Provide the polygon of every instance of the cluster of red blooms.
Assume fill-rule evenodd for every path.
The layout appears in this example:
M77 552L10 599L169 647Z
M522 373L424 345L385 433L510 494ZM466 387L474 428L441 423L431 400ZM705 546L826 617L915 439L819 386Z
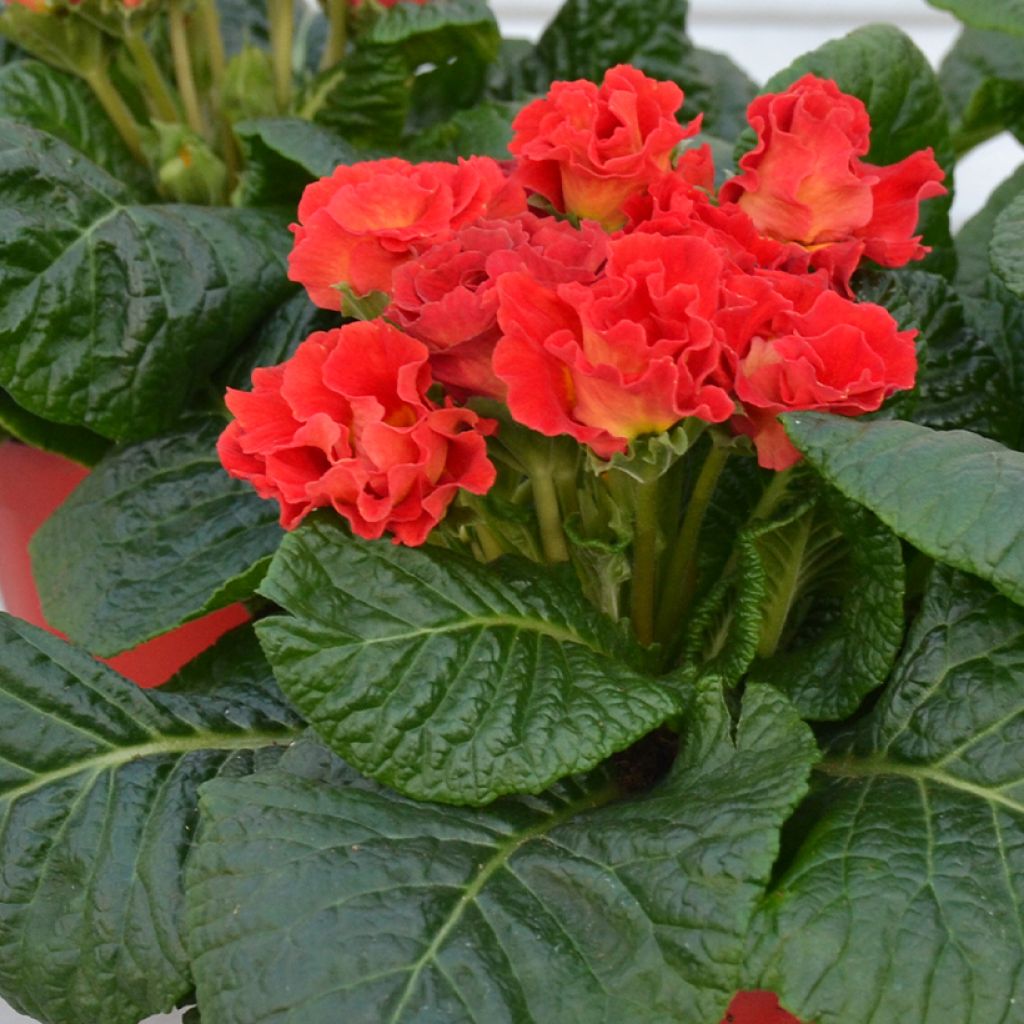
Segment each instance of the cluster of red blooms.
M699 118L684 127L675 119L684 97L677 86L623 65L608 71L601 86L586 81L557 83L516 117L509 165L479 156L450 164L387 159L346 166L307 188L299 208L289 273L320 307L342 309L342 295L384 294L385 318L312 335L284 366L256 371L253 393L229 392L228 405L237 418L221 437L220 453L227 470L281 503L283 526L294 527L313 507L334 506L364 538L391 532L400 543L421 544L459 488L483 494L495 479L483 438L494 426L458 404L476 395L502 400L515 420L547 436L568 434L604 458L627 449L631 441L693 417L751 436L762 466L782 470L799 459L776 417L786 410L824 410L851 416L874 410L894 391L914 386L915 331L901 331L886 309L854 299L849 281L862 258L897 267L927 253L915 233L921 200L944 193L942 172L929 149L888 167L867 164L870 122L863 103L810 74L780 94L760 96L748 111L759 141L716 195L710 149L704 146L673 155L699 128ZM433 381L444 385L448 398L440 407L427 396Z

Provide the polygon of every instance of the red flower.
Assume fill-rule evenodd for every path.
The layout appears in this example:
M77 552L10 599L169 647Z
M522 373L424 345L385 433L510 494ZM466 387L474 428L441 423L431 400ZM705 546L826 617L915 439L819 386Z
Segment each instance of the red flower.
M424 345L379 320L311 334L284 365L253 371L253 392L229 390L225 400L236 418L223 433L217 446L221 461L230 475L250 482L261 496L280 502L282 527L293 529L314 508L331 507L348 519L355 533L370 540L392 532L396 544L421 545L461 488L482 495L493 485L496 470L487 458L485 437L495 426L468 409L435 406L425 395L432 382Z
M607 256L607 235L593 222L583 222L579 231L567 223L526 213L506 221L479 221L397 269L393 281L393 302L386 315L410 334L426 344L431 353L431 367L436 379L460 393L503 398L505 389L491 369L491 357L500 333L497 321L498 295L495 285L500 275L513 271L526 271L542 284L592 280Z
M786 469L801 458L776 418L781 411L817 410L852 416L876 410L896 390L913 388L917 364L915 346L916 330L901 331L886 309L870 303L854 303L828 288L825 275L799 275L762 270L755 275L733 275L725 285L726 300L716 320L724 331L735 366L735 393L743 406L743 413L733 421L737 429L753 437L761 466L778 470Z
M840 91L834 82L808 74L779 94L757 96L748 109L748 119L758 136L758 145L739 160L742 173L724 184L719 195L723 203L735 202L751 217L759 232L781 242L794 243L809 251L812 265L828 268L838 286L845 288L862 255L890 268L924 256L928 251L915 234L921 200L944 194L943 173L929 147L891 166L875 166L860 159L869 151L870 120L862 101Z
M307 186L298 207L299 224L292 224L295 240L289 262L289 278L304 285L316 305L331 309L341 309L340 285L347 285L357 296L376 291L390 293L393 271L421 250L447 239L461 227L484 215L509 216L526 208L521 189L510 184L498 162L487 157L473 157L456 163L425 163L414 165L398 157L338 167L332 175Z
M556 209L597 221L610 230L619 227L624 222L623 204L669 168L675 145L699 131L700 117L684 128L674 118L683 101L683 93L673 82L657 82L631 66L621 65L608 70L600 87L588 81L555 82L546 97L528 104L513 121L514 136L509 148L518 157L516 179L551 202Z
M724 259L714 247L700 238L634 234L612 241L606 273L593 284L572 283L546 287L524 272L508 274L498 280L500 324L504 335L494 351L494 372L508 385L507 402L513 417L544 435L569 434L606 457L625 448L638 434L662 432L687 415L719 423L733 414L734 405L723 386L722 346L712 322L717 306Z

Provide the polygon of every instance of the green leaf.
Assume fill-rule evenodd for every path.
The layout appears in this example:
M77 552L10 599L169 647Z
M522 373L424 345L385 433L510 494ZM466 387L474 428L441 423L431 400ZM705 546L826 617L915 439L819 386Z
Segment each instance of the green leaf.
M776 651L754 662L748 680L772 685L787 695L805 718L819 721L844 719L855 711L865 696L885 683L904 638L904 565L900 542L867 511L831 495L781 533L797 531L804 543L793 575L794 583L785 596L787 613L779 631L782 642ZM761 538L760 548L767 578L777 584L786 574L774 571L770 555L779 553L779 546L768 533Z
M976 28L996 30L1017 35L1024 35L1024 3L1020 0L927 0L933 6L951 12L964 23Z
M645 652L588 604L576 588L532 564L510 561L484 566L447 552L350 539L332 522L317 521L286 537L259 592L291 614L262 620L256 628L279 682L319 735L359 770L411 796L455 803L486 803L507 792L538 792L559 778L588 769L652 730L678 711L673 689L644 672Z
M33 569L47 619L73 639L101 656L113 655L207 613L251 596L281 538L274 505L257 497L247 485L231 479L221 466L214 447L224 421L215 418L190 421L179 431L111 452L43 525L32 540Z
M1024 299L1024 196L1018 195L998 215L995 221L990 246L990 256L993 269L1010 292L1018 299Z
M35 448L61 455L85 466L94 465L110 447L110 442L82 428L70 427L52 423L28 412L16 404L6 392L0 391L0 427L12 436Z
M937 560L987 579L1009 598L1024 604L1024 537L1019 528L1020 509L1024 508L1024 455L965 431L940 432L902 421L866 422L818 413L793 413L782 417L791 439L825 478L850 499L868 508L897 534Z
M784 1005L802 1019L823 1024L875 1024L882 1021L946 1024L953 1021L987 1024L1015 1020L1024 997L1024 942L1020 908L1024 898L1021 852L1024 847L1024 749L1019 741L1024 720L1024 613L980 583L941 568L935 574L889 689L855 734L827 755L811 798L798 815L800 842L764 904L756 959L763 965L759 983L781 994Z
M376 46L363 42L350 52L345 61L323 72L312 80L298 106L302 117L311 119L355 146L395 148L401 139L408 118L411 101L410 79L411 73L404 55L396 47Z
M135 160L92 92L83 80L35 60L23 60L0 67L0 117L24 123L61 139L129 187L138 195L149 197L153 191L150 173Z
M703 114L702 130L723 139L734 140L747 126L746 109L760 89L728 55L691 46L686 50L678 64L661 68L652 61L644 68L655 77L673 79L685 90L685 101L682 114L684 119Z
M259 118L237 123L235 128L245 159L245 167L238 189L233 198L237 206L295 206L307 184L319 178L329 176L338 165L355 163L363 158L349 143L331 131L299 118Z
M891 25L871 25L854 31L796 59L790 66L772 77L764 88L765 93L781 91L808 72L833 80L844 91L864 101L871 119L871 149L866 159L881 166L894 163L921 149L932 147L938 161L950 176L954 160L948 118L938 80L926 57L908 36ZM924 202L919 229L936 252L927 260L927 266L945 270L951 262L948 251L951 245L948 216L952 195ZM744 152L753 144L753 135L746 132L739 145ZM951 177L945 183L951 191Z
M522 104L490 101L457 113L450 119L412 137L403 154L412 161L433 160L454 162L457 158L478 155L489 156L499 160L510 160L508 145L512 137L511 124Z
M1020 433L1021 404L1014 386L1014 361L1007 350L1005 338L995 339L991 330L982 333L969 323L962 304L952 286L942 277L925 271L904 269L871 271L859 274L855 284L859 300L875 302L889 310L903 329L917 328L918 371L915 389L898 393L885 405L884 417L905 419L939 429L967 429L1005 443L1013 443Z
M963 154L978 144L1008 128L1019 138L1024 134L1024 71L1021 67L1019 40L999 32L965 29L943 61L940 70L940 83L954 123L953 141L957 154Z
M188 885L190 939L200 1008L205 1024L248 1024L267 1015L314 1024L402 1024L416 1020L441 1024L552 1024L570 1021L604 1024L718 1021L740 979L746 923L778 849L777 829L800 793L816 751L813 739L780 695L756 687L747 697L734 744L720 699L705 699L692 716L694 735L666 779L651 792L616 802L617 788L596 780L567 782L540 797L507 799L481 811L415 803L365 782L320 749L296 747L279 769L204 787L202 840L190 863Z
M585 78L599 82L606 69L621 63L629 63L653 74L653 66L671 74L679 66L691 45L685 34L688 0L653 0L640 4L627 0L567 0L547 27L533 52L523 64L530 69L528 80L532 92L544 92L552 80L571 80Z
M182 867L195 837L197 786L210 778L245 774L268 763L275 745L289 742L301 725L277 694L249 630L224 641L233 653L226 666L241 663L231 682L248 695L244 705L210 679L206 695L189 697L144 691L50 634L0 614L0 844L5 869L0 877L0 992L19 1010L49 1024L132 1024L185 998L192 986L183 937Z
M293 295L264 320L252 337L240 348L232 359L217 371L215 378L226 386L238 389L248 389L252 387L251 376L254 368L276 365L290 358L300 343L312 333L341 326L338 313L313 306L304 290Z
M956 281L958 291L977 297L984 297L988 294L987 287L990 282L999 282L992 273L989 249L996 220L1003 210L1019 195L1024 191L1024 163L991 193L983 208L962 227L956 236L956 247L958 262Z
M282 265L288 242L282 217L268 212L133 204L125 187L61 141L26 126L0 121L0 289L5 299L0 314L0 385L25 409L47 419L82 427L118 441L149 436L172 424L195 386L292 290Z

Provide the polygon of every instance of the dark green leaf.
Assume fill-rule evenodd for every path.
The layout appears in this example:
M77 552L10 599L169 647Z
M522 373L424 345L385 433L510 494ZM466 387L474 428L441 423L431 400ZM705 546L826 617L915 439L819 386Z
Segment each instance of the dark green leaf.
M802 1019L823 1024L876 1024L884 1022L999 1024L1017 1019L1024 997L1024 941L1020 910L1024 897L1024 745L1024 613L979 582L942 569L936 573L889 690L852 737L828 755L813 797L797 817L804 831L788 865L764 904L756 959L764 966L759 983L780 993L784 1004Z
M866 159L881 166L894 163L921 149L933 147L937 160L950 175L954 159L947 114L938 80L926 57L908 36L891 25L871 25L854 31L798 58L786 69L773 76L763 89L767 92L778 92L809 72L834 80L841 89L863 100L871 119L871 150ZM922 217L919 229L935 251L927 265L947 270L951 263L949 250L951 245L948 217L951 196L927 200L922 206ZM754 140L750 133L741 139L741 149L749 149Z
M995 221L990 246L990 255L993 268L1009 291L1018 299L1024 299L1024 196L1017 195L998 215Z
M364 42L350 52L345 62L325 71L311 82L299 107L303 117L309 117L354 145L392 149L399 143L405 127L411 102L411 71L403 54L396 47L374 46Z
M652 63L644 68L655 77L673 79L684 89L686 99L683 108L683 117L693 117L703 113L702 129L722 139L734 140L747 125L746 111L749 104L759 90L756 84L727 55L690 46L676 65L662 68Z
M189 923L199 1002L205 1024L245 1024L269 1016L312 1024L399 1024L416 1021L438 1024L654 1024L718 1021L741 976L746 923L778 849L777 828L805 787L806 770L817 754L812 738L779 694L759 687L748 693L734 746L720 699L706 698L691 717L693 736L666 780L651 792L627 801L598 781L565 783L539 798L506 799L482 811L414 803L363 781L319 749L297 746L280 768L238 782L218 781L204 788L202 839L189 871Z
M658 72L673 78L691 45L685 34L688 0L650 0L641 4L628 0L568 0L560 9L541 37L534 51L523 64L524 72L528 69L526 83L532 92L544 92L552 80L572 80L584 77L599 82L606 69L621 63L630 63L652 74Z
M251 389L251 375L254 368L276 365L290 358L299 344L315 331L329 330L341 325L338 313L314 306L304 290L282 303L260 326L246 344L242 346L231 360L217 371L216 379L227 386L239 389Z
M1018 35L1024 35L1024 4L1019 0L927 0L932 6L950 11L966 24L976 28L996 30Z
M822 475L850 499L868 508L896 533L933 558L985 578L1013 600L1024 604L1024 534L1020 529L1020 512L1024 505L1024 455L965 431L940 432L902 421L865 422L819 413L792 413L783 418L790 438Z
M307 184L316 179L330 175L337 166L357 162L362 157L351 145L330 130L298 118L260 118L238 123L235 127L245 158L245 170L234 198L237 204L245 206L295 206Z
M256 628L281 685L323 739L361 771L415 797L457 803L486 803L507 792L537 792L564 775L586 770L645 735L678 710L672 689L644 672L645 654L610 621L597 614L578 591L536 566L513 561L484 566L447 552L350 539L330 521L311 523L285 539L259 592L291 614L262 620Z
M1013 365L1007 353L1005 339L995 341L987 331L984 335L968 324L960 299L946 279L925 271L902 269L872 271L859 275L855 284L859 300L878 303L890 311L903 329L917 328L918 370L915 390L899 393L886 405L883 416L909 420L939 429L967 429L1005 443L1013 443L1020 433L1021 403L1013 385Z
M7 433L36 448L61 455L86 466L94 465L110 447L109 441L83 428L70 427L52 423L28 412L16 404L6 392L0 391L0 425Z
M958 262L956 284L959 291L978 297L984 297L988 294L986 285L993 280L989 249L996 220L1003 210L1019 195L1024 191L1024 165L1021 165L992 192L983 208L962 227L956 236L956 247Z
M281 538L274 504L259 499L248 486L230 478L220 465L214 446L224 423L219 418L188 422L180 431L109 453L38 531L31 545L34 572L47 619L75 640L101 656L113 655L216 609L251 596Z
M457 158L476 155L489 156L499 160L510 160L508 145L512 137L511 123L521 108L520 104L491 101L458 113L452 118L412 137L403 154L412 161L439 160L454 162Z
M140 195L150 197L153 190L150 175L133 157L105 112L83 80L34 60L23 60L0 68L0 117L29 124L66 142Z
M5 300L0 313L0 383L21 406L45 418L90 429L113 439L128 440L154 434L173 422L193 388L291 289L282 265L288 242L282 217L268 213L183 206L142 206L132 204L124 186L59 140L25 126L0 121L0 286Z
M233 690L221 693L212 679L205 695L189 697L143 691L72 646L4 614L0 618L0 847L5 868L0 879L0 992L20 1010L50 1024L132 1024L157 1011L169 1009L191 991L189 960L183 945L182 866L195 836L197 787L209 778L245 774L268 763L273 746L289 742L301 725L276 693L251 635L229 638L236 652L247 646L246 668L259 666L253 678L232 677ZM245 691L247 700L240 704L235 691Z
M965 29L941 65L940 80L954 126L953 143L960 155L978 144L1008 128L1020 137L1024 131L1024 69L1021 64L1021 45L1019 40L998 32Z
M819 504L789 528L790 542L794 525L804 540L796 570L787 576L794 581L785 594L786 614L779 632L781 642L775 652L756 661L747 679L773 685L788 696L806 719L839 720L853 713L866 695L885 683L904 636L904 568L901 547L896 537L863 509L834 497ZM768 580L786 579L786 573L774 572L770 554L779 554L779 544L771 544L772 533L762 537L760 547ZM785 566L792 565L792 559L782 559Z

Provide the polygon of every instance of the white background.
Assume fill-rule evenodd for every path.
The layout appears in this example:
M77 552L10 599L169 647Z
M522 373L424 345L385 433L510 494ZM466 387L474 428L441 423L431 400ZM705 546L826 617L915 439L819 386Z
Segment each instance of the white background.
M883 20L895 23L910 34L935 65L954 42L958 25L950 15L930 8L921 0L785 0L691 0L690 34L699 45L728 53L759 84L800 54L860 25ZM1021 148L1009 135L991 141L972 153L957 170L954 222L961 223L980 207L993 187L1006 177L1022 159ZM535 38L558 4L555 0L491 0L505 34ZM28 1018L16 1014L0 1001L0 1024L33 1024ZM170 1024L180 1019L176 1016L151 1017L147 1024Z

